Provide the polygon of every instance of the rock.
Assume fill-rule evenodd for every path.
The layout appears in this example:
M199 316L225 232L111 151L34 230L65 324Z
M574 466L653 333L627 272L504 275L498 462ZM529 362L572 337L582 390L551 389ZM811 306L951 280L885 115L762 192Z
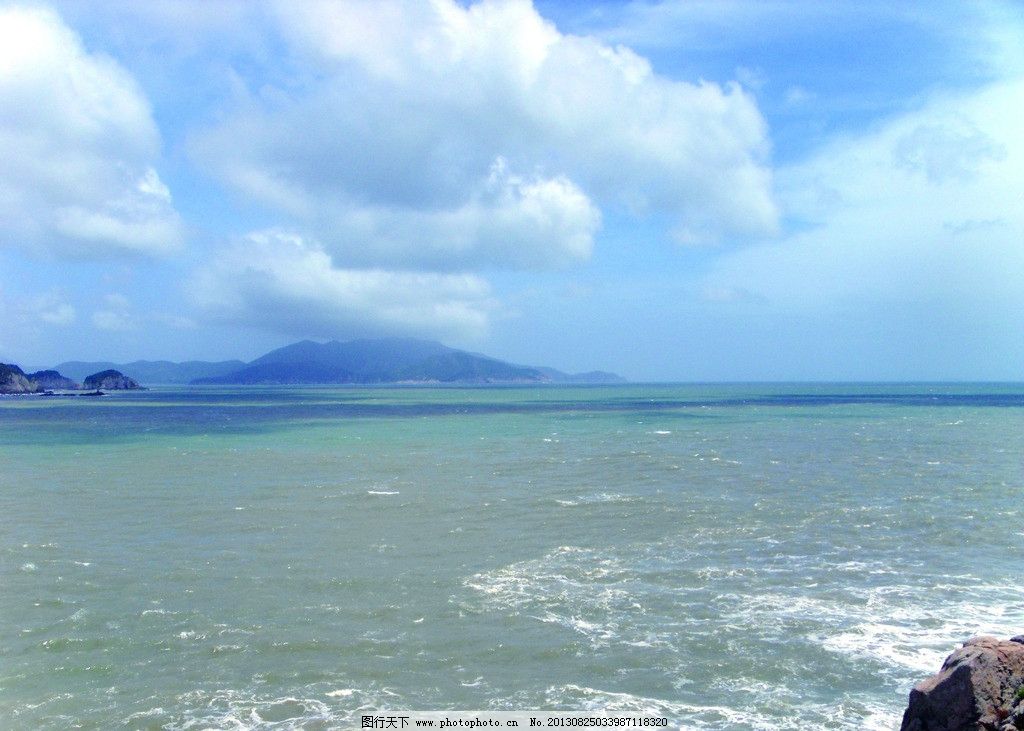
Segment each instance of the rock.
M118 371L114 370L106 370L91 375L86 378L83 383L83 388L95 390L119 390L140 389L141 387L137 382Z
M30 380L34 381L40 389L73 390L79 388L79 384L69 378L65 377L55 370L45 370L32 373L27 376Z
M947 657L939 673L919 683L911 692L900 731L1001 731L1007 728L1024 730L1024 702L1018 692L1024 685L1024 645L1017 641L1003 641L993 637L981 636L968 640L963 647Z
M0 363L0 393L34 393L39 390L38 386L28 378L18 365Z

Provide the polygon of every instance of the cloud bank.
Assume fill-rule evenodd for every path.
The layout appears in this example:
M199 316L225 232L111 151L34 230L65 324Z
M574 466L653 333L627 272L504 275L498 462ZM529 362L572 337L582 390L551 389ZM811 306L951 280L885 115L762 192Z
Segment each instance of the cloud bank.
M164 255L182 246L182 224L171 203L170 193L153 168L159 154L159 135L146 100L127 71L105 56L87 53L78 37L54 13L41 8L0 7L0 149L4 150L0 174L0 243L21 245L58 254L97 257L126 254Z
M220 252L209 266L198 272L190 284L192 298L216 321L273 329L293 336L326 337L376 335L382 332L464 338L478 336L486 329L488 316L494 305L487 282L475 275L365 269L339 269L319 243L286 231L272 230L251 233Z
M291 217L292 222L312 232L340 265L418 267L439 270L486 268L552 268L587 259L605 209L668 215L674 227L704 239L762 236L776 228L765 124L753 100L737 86L671 81L654 73L647 61L625 48L612 48L593 39L562 34L525 0L485 0L465 8L451 0L275 4L283 32L307 74L287 88L262 88L238 104L222 124L195 137L193 155L229 185Z
M992 84L970 93L936 95L917 111L895 117L868 133L835 140L803 164L779 171L780 196L788 216L801 225L796 231L774 243L729 254L718 261L703 283L708 291L744 291L756 298L758 317L766 315L793 328L831 325L833 347L843 348L841 333L850 341L892 342L918 373L935 373L943 377L961 377L971 369L948 373L935 354L961 347L954 363L977 365L1004 351L1007 363L1016 361L1019 345L1004 334L1017 331L1024 315L1024 220L1022 170L1024 166L1024 125L1018 112L1024 103L1024 77ZM872 376L870 364L862 363L856 377Z

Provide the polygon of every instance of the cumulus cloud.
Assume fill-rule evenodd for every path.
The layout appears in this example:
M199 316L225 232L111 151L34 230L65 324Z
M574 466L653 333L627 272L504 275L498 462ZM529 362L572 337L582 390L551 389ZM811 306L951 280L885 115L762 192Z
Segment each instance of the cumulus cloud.
M428 334L439 337L475 337L485 332L493 305L487 283L476 275L369 269L337 268L319 243L283 230L253 232L221 252L210 264L195 275L189 286L194 303L207 315L219 321L274 329L292 335L312 337L349 337L370 334Z
M182 244L182 226L167 189L152 166L159 155L159 136L146 100L129 74L109 57L88 53L77 36L50 10L10 6L0 9L0 147L3 151L3 163L0 167L0 243L18 243L55 253L91 257L130 253L151 255L171 252Z
M345 265L418 266L436 268L557 266L587 257L604 208L665 215L695 237L762 236L776 227L765 124L753 100L738 86L672 81L655 74L647 61L627 49L562 33L539 15L528 0L484 0L465 8L452 0L355 2L280 3L278 15L286 36L309 73L285 88L264 88L240 104L221 125L193 139L193 154L230 185L294 218L295 222L314 231L334 258Z

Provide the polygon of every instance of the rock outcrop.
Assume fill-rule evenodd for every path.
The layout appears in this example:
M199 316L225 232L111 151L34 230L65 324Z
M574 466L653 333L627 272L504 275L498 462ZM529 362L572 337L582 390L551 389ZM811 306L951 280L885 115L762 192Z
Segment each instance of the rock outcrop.
M38 386L28 378L21 368L16 365L0 363L0 393L33 393L39 390Z
M83 388L87 389L108 391L109 390L119 390L140 389L141 387L137 382L116 370L106 370L91 375L86 378L83 383Z
M35 382L38 388L48 390L74 390L80 388L79 384L71 379L64 376L55 370L44 370L29 374L27 376L31 381Z
M1024 728L1024 636L1017 636L1006 642L987 635L971 639L947 658L937 674L919 683L910 693L909 704L904 714L901 731L1013 731Z

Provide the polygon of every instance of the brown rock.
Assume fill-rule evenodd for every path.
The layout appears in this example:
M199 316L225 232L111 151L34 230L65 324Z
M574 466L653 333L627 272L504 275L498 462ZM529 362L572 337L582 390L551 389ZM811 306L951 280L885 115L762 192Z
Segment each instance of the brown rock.
M921 682L911 691L908 706L904 715L900 731L993 731L1003 728L1014 709L1016 692L1024 682L1024 645L1017 641L1002 641L993 637L982 636L971 639L946 659L939 673Z

